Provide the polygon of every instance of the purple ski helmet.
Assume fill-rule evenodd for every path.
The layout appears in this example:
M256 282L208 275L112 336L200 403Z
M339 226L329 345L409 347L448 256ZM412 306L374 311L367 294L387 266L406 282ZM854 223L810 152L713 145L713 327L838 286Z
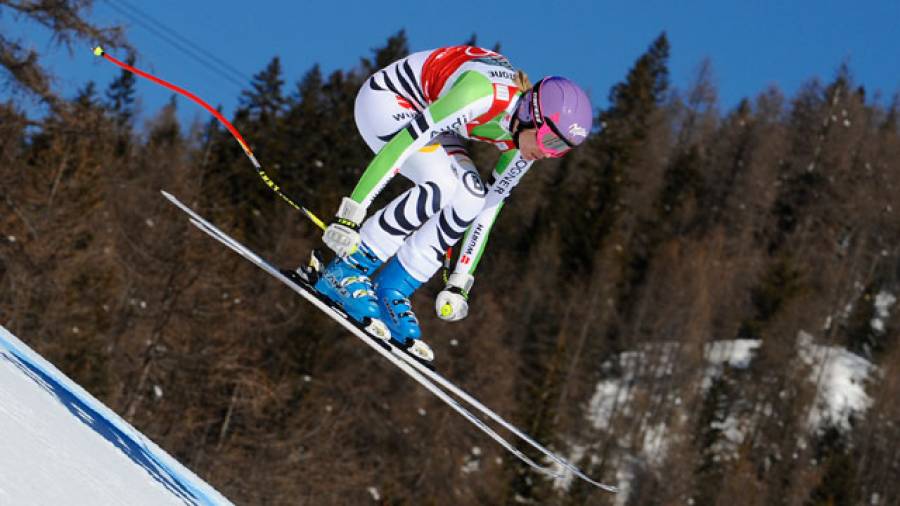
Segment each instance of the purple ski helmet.
M559 157L585 140L591 131L593 119L593 110L589 99L584 91L572 81L558 76L548 76L539 81L523 95L518 107L517 114L521 128L537 128L538 147L550 157Z

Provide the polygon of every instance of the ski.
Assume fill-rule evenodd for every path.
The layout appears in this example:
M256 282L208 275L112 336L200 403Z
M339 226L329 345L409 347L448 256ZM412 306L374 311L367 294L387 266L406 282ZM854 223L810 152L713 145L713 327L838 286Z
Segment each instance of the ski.
M373 332L378 330L356 322L328 299L318 293L304 277L292 271L280 269L214 226L168 192L162 191L163 196L189 216L189 221L197 228L256 265L306 299L437 397L520 460L539 473L552 478L564 478L562 471L568 471L581 479L603 490L615 493L618 488L592 480L573 464L546 448L454 384L433 370L429 364L424 364L416 357L383 336ZM538 464L465 407L456 398L449 396L448 391L511 432L544 455L563 470L557 471L551 467Z

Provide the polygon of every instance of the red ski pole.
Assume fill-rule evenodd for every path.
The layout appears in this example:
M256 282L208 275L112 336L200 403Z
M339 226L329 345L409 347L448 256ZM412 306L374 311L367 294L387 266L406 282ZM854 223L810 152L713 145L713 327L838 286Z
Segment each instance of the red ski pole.
M280 188L268 175L257 160L246 142L237 129L221 114L206 102L191 92L123 62L108 54L98 45L93 51L95 56L101 57L127 71L142 77L184 96L196 103L205 109L226 126L229 131L239 143L261 178L266 184L271 189L290 205L303 213L320 228L324 230L326 226L322 220L306 208L283 193Z

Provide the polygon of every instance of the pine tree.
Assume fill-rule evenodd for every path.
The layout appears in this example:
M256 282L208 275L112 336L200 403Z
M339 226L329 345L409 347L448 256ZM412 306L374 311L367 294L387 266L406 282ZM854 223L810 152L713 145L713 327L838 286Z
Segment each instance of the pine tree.
M279 175L284 187L293 195L302 196L306 205L316 210L321 204L319 191L310 191L310 186L321 179L328 170L319 154L325 144L320 127L327 121L322 93L323 79L319 65L314 65L297 84L295 91L288 97L288 109L284 116L280 130L285 137L290 140L281 162L282 168Z
M116 47L122 44L123 38L120 28L104 28L88 22L83 15L85 10L89 9L91 2L80 0L58 0L50 2L26 2L6 0L0 0L0 18L6 13L11 13L13 17L22 16L30 21L43 26L52 32L54 42L64 45L71 50L74 41L98 43L108 47ZM0 66L6 71L0 79L39 98L52 107L59 106L59 98L51 87L52 77L40 63L38 54L32 50L26 49L27 44L0 34Z
M74 103L78 108L85 109L92 109L98 105L98 101L96 89L96 83L93 81L88 81L84 86L77 91L74 101Z
M134 116L134 102L136 77L134 73L127 71L123 69L120 73L119 77L112 81L106 91L107 105L115 117L118 126L123 127L131 122ZM133 54L129 54L125 61L129 66L133 66L136 58Z
M894 96L894 98L882 123L880 129L884 134L891 135L895 135L898 131L898 118L900 118L900 94Z
M286 103L282 90L284 84L281 65L279 57L275 56L262 71L254 75L251 85L251 89L243 91L240 98L240 107L247 112L249 121L261 127L271 125L284 110Z
M176 117L177 105L177 98L173 94L152 124L148 141L148 147L172 147L182 140L179 124Z
M641 144L647 138L652 114L658 109L668 88L668 64L669 45L664 32L651 45L647 52L639 57L624 81L615 85L610 92L611 107L599 114L598 122L601 132L589 140L585 147L586 156L572 160L563 159L563 174L567 174L568 182L562 187L571 188L571 192L560 193L555 208L564 210L558 214L564 217L562 238L565 244L564 255L571 261L566 264L575 271L589 270L593 261L594 253L611 229L621 208L619 204L620 195Z
M376 51L373 70L381 69L397 60L409 55L409 51L408 40L404 30L400 30L394 35L388 38L386 45Z
M648 119L651 113L655 111L662 102L669 87L668 72L669 43L666 34L662 33L651 45L647 52L640 57L629 72L625 82L619 83L612 88L609 97L612 107L600 115L601 126L606 129L602 138L612 142L616 140L641 139L646 133Z

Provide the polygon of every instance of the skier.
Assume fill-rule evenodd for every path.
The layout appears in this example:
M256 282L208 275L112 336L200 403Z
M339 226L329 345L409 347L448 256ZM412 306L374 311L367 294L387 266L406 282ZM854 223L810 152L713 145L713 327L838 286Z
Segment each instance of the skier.
M419 324L409 301L413 292L440 269L446 251L465 235L460 255L444 289L436 296L436 315L446 321L459 321L468 315L468 297L488 235L505 199L538 158L560 157L585 140L592 127L593 110L583 89L567 79L554 76L544 78L531 87L525 74L516 70L502 54L472 46L454 46L412 54L370 75L360 90L355 101L355 121L364 140L376 154L349 197L344 197L333 222L324 230L323 242L338 255L323 269L315 288L338 304L356 321L381 320L387 325L393 339L424 360L433 360L433 351L422 341ZM462 141L467 139L493 143L502 151L489 184L485 186ZM366 220L367 208L389 181L399 172L415 184ZM371 276L386 262L373 284Z

